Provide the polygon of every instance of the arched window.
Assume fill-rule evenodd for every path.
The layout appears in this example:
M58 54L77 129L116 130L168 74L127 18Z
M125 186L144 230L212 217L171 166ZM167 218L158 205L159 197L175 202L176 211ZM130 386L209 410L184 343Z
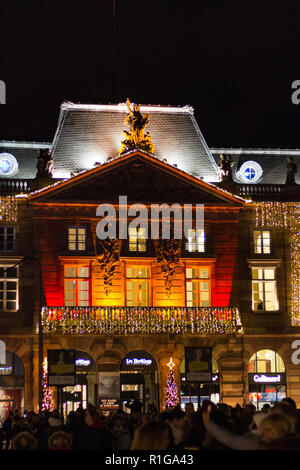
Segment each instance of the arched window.
M284 363L282 359L279 354L272 350L261 350L252 355L249 362L248 369L248 373L285 373L285 368Z

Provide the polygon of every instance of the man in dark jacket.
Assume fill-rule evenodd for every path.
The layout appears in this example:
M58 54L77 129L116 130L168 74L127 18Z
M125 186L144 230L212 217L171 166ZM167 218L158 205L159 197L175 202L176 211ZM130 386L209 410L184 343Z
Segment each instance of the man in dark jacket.
M112 435L110 431L105 427L105 423L100 420L100 416L96 409L90 408L86 415L85 422L86 426L82 436L79 440L79 448L86 450L112 450Z
M10 412L8 418L4 421L3 426L3 430L5 437L6 442L5 446L5 450L8 450L12 436L13 418L14 415L13 412Z

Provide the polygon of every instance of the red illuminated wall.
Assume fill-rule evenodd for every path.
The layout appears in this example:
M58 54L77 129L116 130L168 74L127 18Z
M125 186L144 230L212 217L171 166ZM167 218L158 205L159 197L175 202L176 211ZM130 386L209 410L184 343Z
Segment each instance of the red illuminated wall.
M233 286L236 263L237 263L238 243L237 223L218 223L213 225L213 238L216 261L214 277L214 282L212 286L213 290L213 297L212 302L215 307L237 306L235 301L230 301L233 293Z
M60 272L60 265L58 257L59 251L59 246L61 242L61 235L63 232L61 229L61 224L52 220L44 220L39 222L37 228L37 234L39 237L39 241L41 256L42 279L47 306L61 306L64 304L63 295L63 290L61 285Z

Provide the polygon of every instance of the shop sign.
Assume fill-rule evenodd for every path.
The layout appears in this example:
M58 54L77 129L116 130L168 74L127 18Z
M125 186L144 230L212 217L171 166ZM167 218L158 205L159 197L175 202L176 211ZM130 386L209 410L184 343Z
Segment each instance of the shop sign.
M48 350L48 386L60 386L60 387L72 385L76 385L76 351L72 349L73 350L64 350L60 349L58 350Z
M212 382L212 348L208 347L185 347L185 374L188 382Z
M260 384L258 383L264 384L268 383L277 384L284 384L285 382L285 374L274 374L268 373L262 374L257 374L251 373L253 374L249 374L249 382L251 383L255 383Z
M147 371L152 371L156 370L156 363L154 359L150 354L145 351L141 350L132 351L127 354L122 360L120 366L121 371L126 370Z
M115 399L110 399L106 398L108 399L100 399L100 407L106 409L111 409L118 408L119 406L119 400Z
M76 362L76 366L82 366L86 367L90 366L91 362L89 359L77 359Z
M147 366L152 365L152 359L139 358L135 358L129 359L131 358L126 358L125 360L125 364L130 366L131 365L135 366L139 365L143 365Z

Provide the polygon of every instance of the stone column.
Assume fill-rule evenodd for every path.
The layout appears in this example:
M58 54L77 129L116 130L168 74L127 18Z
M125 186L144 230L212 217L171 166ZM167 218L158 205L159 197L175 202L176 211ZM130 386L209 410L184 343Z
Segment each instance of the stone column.
M32 409L36 412L38 411L39 401L39 356L38 343L35 343L31 346L33 347L32 362L31 372L32 374L31 380L32 386Z
M242 346L242 341L241 337L235 336L228 336L227 351L220 357L219 362L221 368L220 375L221 379L220 390L221 394L220 401L229 405L234 406L238 403L243 406L245 395L245 388L244 365Z

